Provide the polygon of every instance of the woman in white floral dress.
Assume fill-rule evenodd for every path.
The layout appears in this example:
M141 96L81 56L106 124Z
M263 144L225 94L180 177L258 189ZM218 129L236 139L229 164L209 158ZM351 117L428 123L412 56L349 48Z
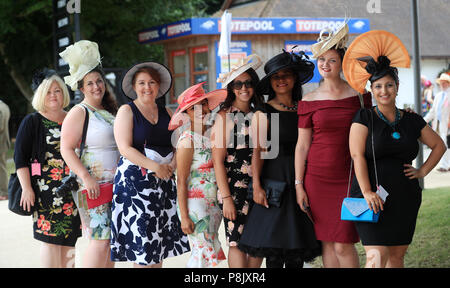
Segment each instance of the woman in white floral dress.
M178 100L180 104L169 125L169 130L177 128L182 117L188 115L190 122L190 128L182 133L178 141L176 154L177 166L176 177L177 175L178 213L181 220L181 227L184 233L188 234L191 245L191 255L186 266L192 268L216 267L221 261L226 259L218 237L218 231L222 218L222 214L217 199L217 186L212 159L210 138L204 135L206 129L205 124L205 116L221 102L226 97L226 90L215 90L205 95L200 83L189 88L179 96Z

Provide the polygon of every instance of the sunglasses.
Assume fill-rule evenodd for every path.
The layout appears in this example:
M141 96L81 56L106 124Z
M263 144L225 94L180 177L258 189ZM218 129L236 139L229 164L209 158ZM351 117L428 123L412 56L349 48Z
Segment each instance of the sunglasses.
M240 90L243 86L244 84L246 88L252 88L253 86L253 84L251 80L247 80L244 82L238 81L234 81L232 85L233 89Z

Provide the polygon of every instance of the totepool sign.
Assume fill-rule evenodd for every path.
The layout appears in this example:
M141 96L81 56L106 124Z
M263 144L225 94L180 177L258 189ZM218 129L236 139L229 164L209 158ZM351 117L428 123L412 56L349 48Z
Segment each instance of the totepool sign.
M345 19L341 18L232 18L232 33L237 34L288 34L305 33L318 34L323 29L328 28L335 30L344 23ZM220 34L220 26L221 22L219 18L193 18L151 28L140 31L138 35L138 42L143 43L155 42L190 35L201 35ZM358 18L348 19L349 33L354 34L360 34L370 30L370 24L368 19Z

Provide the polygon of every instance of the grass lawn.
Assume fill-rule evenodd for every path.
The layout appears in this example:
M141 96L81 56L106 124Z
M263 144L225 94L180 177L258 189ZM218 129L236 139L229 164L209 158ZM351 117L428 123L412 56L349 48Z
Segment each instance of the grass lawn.
M450 210L450 187L446 188L429 189L423 191L422 202L418 217L413 241L409 247L405 259L405 268L450 268L450 218L449 214ZM360 259L361 267L365 266L365 252L360 242L356 246ZM322 263L321 256L312 263L314 267L322 267Z

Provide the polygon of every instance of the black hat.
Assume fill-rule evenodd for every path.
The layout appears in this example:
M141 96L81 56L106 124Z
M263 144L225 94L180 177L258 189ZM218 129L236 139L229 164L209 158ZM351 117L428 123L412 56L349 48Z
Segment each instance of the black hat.
M369 79L372 83L379 79L380 79L387 75L391 75L397 83L398 81L398 68L390 66L391 62L387 56L378 56L378 63L370 56L368 56L357 58L359 60L367 63L365 69L371 76Z
M266 75L261 79L256 88L260 94L268 94L270 90L270 77L274 74L283 69L290 68L297 76L297 81L302 85L306 83L311 80L314 74L314 70L315 66L312 61L307 60L310 58L301 50L298 55L292 52L286 52L283 48L283 52L277 55L272 58L265 64L264 69Z
M41 69L43 70L39 70L34 73L32 80L31 89L32 87L33 92L35 92L44 79L47 79L54 75L57 75L57 72L54 70L46 68Z

